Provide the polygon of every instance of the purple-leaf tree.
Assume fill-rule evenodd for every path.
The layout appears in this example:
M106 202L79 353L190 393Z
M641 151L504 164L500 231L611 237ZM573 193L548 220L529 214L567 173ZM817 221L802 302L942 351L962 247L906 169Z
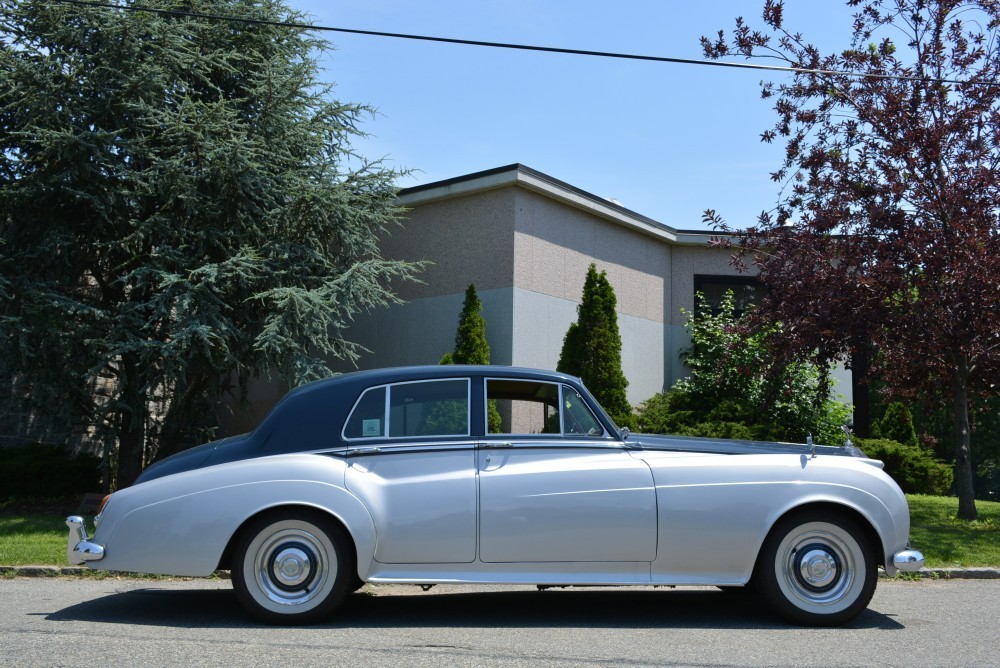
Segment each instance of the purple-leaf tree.
M735 31L701 39L707 57L775 58L798 70L781 83L762 83L762 97L773 100L778 122L761 139L786 142L784 163L771 177L781 187L776 209L762 214L754 227L740 232L727 225L715 211L706 211L705 219L727 234L715 243L732 246L736 265L754 264L769 291L756 316L786 323L775 354L827 365L873 349L872 368L893 397L951 406L954 415L955 469L960 519L976 519L970 446L970 407L980 398L996 393L1000 358L1000 56L1000 2L993 0L847 0L855 12L850 45L841 53L826 55L784 25L782 1L765 1L762 30L737 19Z

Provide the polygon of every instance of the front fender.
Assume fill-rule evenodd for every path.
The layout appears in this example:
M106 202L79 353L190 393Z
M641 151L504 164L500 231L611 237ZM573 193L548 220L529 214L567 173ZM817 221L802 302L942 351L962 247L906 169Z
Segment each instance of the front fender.
M840 457L812 457L788 455L702 455L658 454L648 458L656 480L659 515L659 547L653 567L653 581L729 585L747 583L760 549L771 527L786 513L814 504L835 504L863 518L879 537L882 560L891 569L892 555L908 543L909 517L905 498L895 483L879 469L859 459Z
M188 576L208 576L216 569L230 540L243 523L258 513L277 507L295 505L312 507L331 514L343 524L355 543L359 570L372 562L377 534L372 517L362 502L344 487L344 462L320 455L293 454L239 461L160 478L117 492L108 502L93 540L105 548L104 558L89 565L100 569Z

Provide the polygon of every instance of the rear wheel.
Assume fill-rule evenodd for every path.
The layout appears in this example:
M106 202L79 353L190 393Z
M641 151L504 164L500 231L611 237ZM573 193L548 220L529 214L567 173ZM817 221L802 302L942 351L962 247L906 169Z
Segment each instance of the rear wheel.
M754 576L761 592L781 615L793 622L806 625L838 625L853 619L865 609L873 596L877 580L877 567L870 542L865 534L854 521L831 512L793 514L777 523L765 542Z
M239 601L254 616L271 623L292 624L313 623L330 615L342 602L354 580L354 558L343 530L331 519L316 511L289 509L266 514L250 522L243 530L237 543L232 574L234 590Z

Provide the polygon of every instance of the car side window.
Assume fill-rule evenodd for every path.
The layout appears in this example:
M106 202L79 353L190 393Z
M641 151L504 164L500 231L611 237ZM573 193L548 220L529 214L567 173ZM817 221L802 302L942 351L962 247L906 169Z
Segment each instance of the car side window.
M344 430L344 437L350 439L385 437L386 387L378 387L366 390L356 404L348 420Z
M389 398L389 437L469 435L469 380L461 379L408 383L391 386Z
M604 430L601 424L583 399L581 395L572 388L564 385L562 389L562 394L564 429L564 434L571 435L604 436Z
M487 406L496 411L500 417L500 429L491 428L492 433L511 434L560 434L559 388L556 384L543 382L507 379L488 379L486 383Z

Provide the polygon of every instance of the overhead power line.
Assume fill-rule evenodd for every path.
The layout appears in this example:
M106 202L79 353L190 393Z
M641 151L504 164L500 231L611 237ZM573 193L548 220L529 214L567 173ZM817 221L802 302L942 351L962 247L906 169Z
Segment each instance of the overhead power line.
M473 40L335 27L303 23L287 22L138 6L127 6L93 0L53 0L61 4L103 8L125 11L150 13L169 16L291 28L314 31L321 31L461 45L618 59L645 61L689 65L732 68L790 73L810 74L918 82L928 82L967 85L996 85L991 81L964 81L951 79L854 72L759 64L622 53Z

